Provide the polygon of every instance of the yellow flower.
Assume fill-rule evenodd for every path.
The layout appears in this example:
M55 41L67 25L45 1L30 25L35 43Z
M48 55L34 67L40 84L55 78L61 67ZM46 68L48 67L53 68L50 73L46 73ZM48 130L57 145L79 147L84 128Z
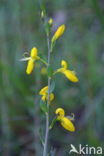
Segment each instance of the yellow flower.
M38 55L38 51L36 47L34 47L31 49L30 56L31 57L26 57L22 59L19 60L22 61L28 61L26 72L27 74L31 74L31 73L33 70L35 61L40 59L40 57Z
M52 102L54 98L54 94L52 93L50 93L49 105L50 103L51 105L51 101ZM47 99L48 101L48 98Z
M47 86L43 88L42 88L39 93L41 96L42 94L42 99L45 103L46 100L48 100L48 86ZM52 93L50 93L49 104L51 104L51 102L52 102L54 98L54 94Z
M41 69L41 73L42 75L46 75L47 71L46 67L42 67Z
M52 43L55 41L64 33L65 29L65 25L64 24L60 26L55 33L52 38Z
M62 59L61 64L62 68L58 69L55 73L60 72L66 76L70 81L74 82L78 82L79 81L77 77L76 76L74 71L71 71L67 69L67 62L63 60Z
M70 119L69 120L66 116L65 118L65 113L64 109L60 108L59 108L57 109L56 110L56 114L58 115L57 120L59 120L62 126L67 130L73 132L75 131L75 128L73 124Z
M53 19L51 17L48 22L51 27L53 24Z
M30 56L30 60L28 62L26 72L27 74L31 74L31 73L33 70L34 66L34 62L39 59L39 56L36 55L38 55L38 51L36 47L33 47L31 50Z

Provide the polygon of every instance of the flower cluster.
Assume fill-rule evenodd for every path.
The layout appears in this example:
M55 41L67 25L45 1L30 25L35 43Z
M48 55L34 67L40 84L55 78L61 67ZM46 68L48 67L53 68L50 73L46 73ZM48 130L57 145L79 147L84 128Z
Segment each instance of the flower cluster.
M40 61L46 65L46 67L44 67L41 69L41 73L44 74L48 74L46 68L48 68L47 66L47 62L45 62L42 58L38 56L38 51L36 47L34 47L31 50L30 55L31 56L27 57L24 58L20 60L22 61L28 61L26 71L27 74L31 74L34 68L35 63L36 61ZM65 74L63 75L69 80L75 83L78 82L78 79L75 73L75 71L72 71L68 69L67 61L63 60L61 62L61 68L58 69L54 72L53 72L51 77L50 78L56 74L59 73ZM73 132L75 131L75 128L73 124L69 118L65 116L65 112L64 109L60 108L58 108L57 110L56 108L56 113L57 119L66 130ZM57 30L53 36L51 40L51 46L53 46L54 42L56 42L57 39L61 36L62 36L65 30L65 26L64 24L60 26ZM41 89L39 93L41 96L41 100L46 104L47 104L48 98L48 86L45 86L45 87ZM51 92L50 91L49 98L49 104L51 104L54 98L54 94ZM48 22L49 26L52 27L53 21L51 17ZM42 11L41 16L43 19L44 17L44 15Z

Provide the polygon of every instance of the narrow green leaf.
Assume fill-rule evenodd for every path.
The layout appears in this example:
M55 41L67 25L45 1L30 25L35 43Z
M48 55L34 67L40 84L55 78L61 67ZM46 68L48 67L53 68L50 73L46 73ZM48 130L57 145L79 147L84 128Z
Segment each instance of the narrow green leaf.
M99 4L99 1L97 0L92 0L92 3L98 17L102 25L102 26L104 30L104 17L103 12Z
M42 0L41 8L45 15L46 17L46 10L44 2Z
M47 109L47 106L45 102L41 100L40 102L40 106L42 110L46 115L48 111Z
M50 64L47 68L47 73L49 77L52 77L53 71L52 66Z
M48 22L48 20L45 26L46 32L48 36L50 32L50 28L51 28Z
M44 144L43 134L41 129L41 127L39 130L39 134L40 140L42 144L43 146Z
M56 41L52 42L54 43L51 42L51 53L53 51L56 45Z
M57 115L52 121L50 126L49 129L52 129L57 120Z
M55 87L55 82L53 80L50 86L50 93L52 93L54 91Z

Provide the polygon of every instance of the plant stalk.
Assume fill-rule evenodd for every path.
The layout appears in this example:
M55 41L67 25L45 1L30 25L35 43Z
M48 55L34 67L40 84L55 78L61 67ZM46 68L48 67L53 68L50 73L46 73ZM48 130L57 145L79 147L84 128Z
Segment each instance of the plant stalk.
M47 156L47 146L48 142L49 130L49 104L50 90L50 78L48 75L48 94L47 107L48 111L46 117L46 126L45 139L44 145L43 156ZM47 39L48 49L48 67L50 64L50 44L49 35L47 35Z

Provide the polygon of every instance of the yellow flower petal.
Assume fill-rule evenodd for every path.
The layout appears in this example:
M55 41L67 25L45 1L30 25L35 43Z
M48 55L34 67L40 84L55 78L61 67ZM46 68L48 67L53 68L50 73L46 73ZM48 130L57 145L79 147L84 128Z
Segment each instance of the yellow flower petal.
M42 88L39 93L41 95L42 95L46 94L48 90L48 86L47 86L43 88Z
M54 113L58 114L58 116L57 120L59 120L64 117L65 113L64 109L60 108L56 109L56 112Z
M49 104L51 104L51 102L52 102L54 98L54 94L52 92L50 95ZM48 94L44 94L42 97L43 102L44 101L48 100Z
M75 128L73 124L68 118L64 117L63 118L62 117L60 121L62 126L67 130L73 132L75 131Z
M67 69L67 62L64 60L62 60L61 63L62 68Z
M56 40L64 33L65 29L65 25L64 24L60 26L55 33L52 39L52 43Z
M38 54L38 51L36 47L33 47L31 50L31 54L30 54L32 59L35 59Z
M78 82L79 81L75 74L74 73L74 72L69 70L65 70L63 73L70 81L74 82Z
M26 72L27 74L31 74L32 70L33 72L34 64L34 60L30 59L28 62Z
M49 104L51 104L51 102L52 102L54 98L54 94L52 92L50 95Z
M65 116L65 112L64 109L60 108L59 108L57 109L56 110L56 114L58 114L57 120L59 120L62 126L67 130L73 132L75 131L75 128L73 124L70 120L71 119L66 118L68 117L63 117Z
M47 86L43 88L42 88L39 93L40 95L44 95L42 97L43 102L44 101L48 100L48 86ZM54 98L54 94L52 93L50 93L49 105L50 103L51 105L51 101L52 102Z
M42 98L42 99L45 103L47 95L43 95Z

